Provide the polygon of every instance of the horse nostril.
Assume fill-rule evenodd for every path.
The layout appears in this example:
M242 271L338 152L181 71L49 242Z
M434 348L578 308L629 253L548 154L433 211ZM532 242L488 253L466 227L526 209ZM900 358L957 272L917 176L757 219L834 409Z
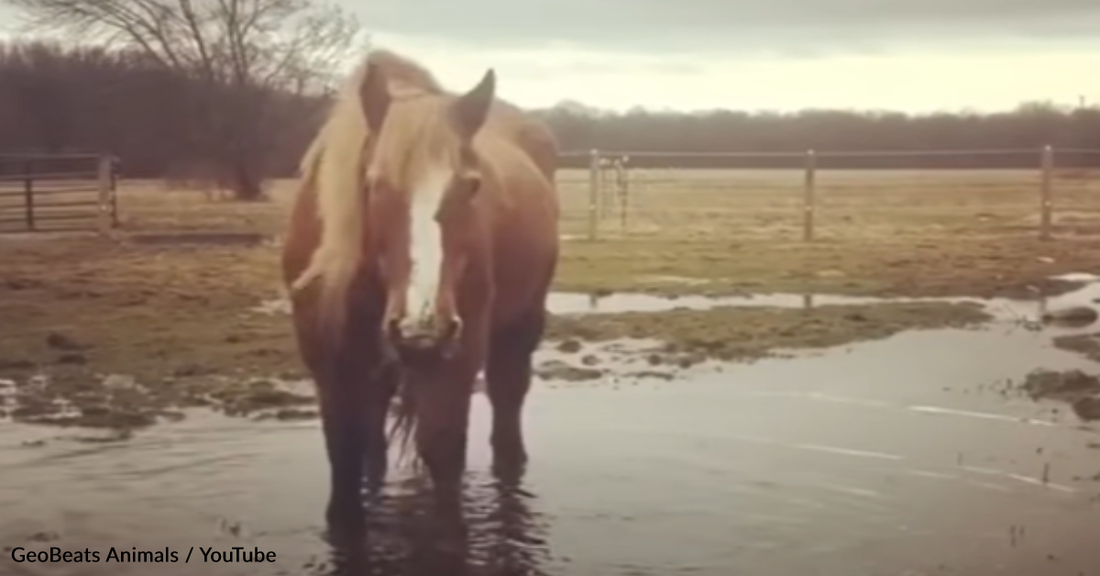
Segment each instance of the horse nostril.
M401 335L400 320L396 318L390 318L385 324L385 333L388 338L394 341L400 340Z
M460 336L462 329L462 321L459 317L455 316L448 321L444 334L444 340L448 341L456 339Z

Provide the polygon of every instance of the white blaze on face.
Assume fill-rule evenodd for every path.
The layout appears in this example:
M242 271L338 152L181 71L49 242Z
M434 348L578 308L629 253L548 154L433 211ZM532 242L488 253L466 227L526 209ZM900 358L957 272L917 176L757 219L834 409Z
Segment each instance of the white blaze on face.
M405 303L406 308L402 324L403 329L411 331L431 325L443 262L443 242L441 228L435 217L454 173L448 166L436 166L425 172L412 192L410 203L410 256L411 268Z

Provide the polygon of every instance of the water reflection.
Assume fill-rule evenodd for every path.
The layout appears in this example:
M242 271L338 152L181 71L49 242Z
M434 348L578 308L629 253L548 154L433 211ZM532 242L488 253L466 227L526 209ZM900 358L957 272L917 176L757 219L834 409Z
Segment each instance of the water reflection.
M724 307L756 307L798 309L809 310L819 306L888 304L893 303L943 303L972 304L981 306L1000 319L1038 318L1050 310L1072 307L1090 307L1100 301L1100 281L1093 275L1071 274L1050 278L1057 281L1082 283L1081 287L1071 291L1051 294L1041 286L1036 286L1029 298L924 297L882 297L805 293L780 293L719 296L667 296L644 293L584 293L554 292L549 296L548 309L556 315L639 312L661 312L679 309L702 311Z
M1050 309L1072 306L1093 306L1100 298L1100 280L1091 275L1072 274L1050 278L1057 281L1083 283L1079 289L1052 295L1048 294L1039 285L1028 298L924 297L882 297L803 293L749 293L737 295L717 296L690 295L670 296L645 293L619 292L614 293L580 292L551 292L546 307L554 315L569 315L636 312L665 312L673 310L688 310L703 311L725 307L778 308L807 310L820 306L849 305L869 305L899 303L966 303L982 306L999 319L1037 318ZM250 310L257 313L287 315L290 311L289 302L284 295L279 298L264 301Z
M657 575L940 573L967 574L1093 574L1096 566L1095 435L1068 413L1002 393L1033 368L1090 369L1089 361L1049 346L1049 339L1029 333L988 330L926 330L795 360L770 359L695 375L690 383L538 389L527 416L533 460L522 484L507 485L490 474L491 409L483 395L476 396L471 410L470 461L463 503L466 537L448 548L433 520L429 486L395 469L386 491L371 497L368 535L351 546L330 546L321 539L328 474L317 422L249 422L196 411L180 422L151 428L123 443L90 445L60 440L57 428L0 424L0 546L106 550L252 546L278 553L277 564L183 563L164 568L145 564L15 564L0 554L0 573L33 576L139 576L164 572L182 576L363 575ZM1011 530L1023 526L1027 535L1015 549L1006 547Z
M532 510L531 504L535 497L517 478L491 478L469 475L464 495L463 514L456 518L444 518L435 513L430 484L417 476L394 483L384 492L370 497L367 536L342 542L340 538L330 538L331 552L330 562L316 567L312 574L319 576L403 575L416 576L455 575L489 576L546 575L544 564L549 561L547 521Z

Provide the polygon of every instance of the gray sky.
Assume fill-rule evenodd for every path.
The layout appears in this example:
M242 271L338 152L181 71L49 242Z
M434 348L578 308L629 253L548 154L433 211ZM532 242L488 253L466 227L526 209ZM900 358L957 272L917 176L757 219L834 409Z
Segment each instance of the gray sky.
M566 97L606 107L787 109L810 107L899 109L911 111L1011 108L1024 101L1045 100L1074 105L1080 95L1100 102L1100 0L402 0L363 2L343 0L356 11L381 44L408 52L432 66L441 77L459 86L474 82L486 66L498 67L501 88L521 102L544 106Z
M556 41L575 43L588 49L651 53L689 51L830 54L937 42L1028 39L1037 40L1093 40L1100 29L1100 3L1093 0L540 0L400 0L363 2L342 0L361 15L363 23L371 29L404 35L443 37L465 45L498 48L525 48Z

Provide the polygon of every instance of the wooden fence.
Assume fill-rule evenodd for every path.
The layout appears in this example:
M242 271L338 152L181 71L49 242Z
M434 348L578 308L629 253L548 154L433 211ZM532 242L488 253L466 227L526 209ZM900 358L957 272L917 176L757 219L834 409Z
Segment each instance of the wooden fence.
M1046 146L1038 149L833 151L711 153L595 150L566 152L562 156L563 166L587 169L586 181L574 183L588 188L587 211L587 238L594 241L600 236L601 222L610 217L620 220L620 225L625 231L627 212L631 199L635 172L654 168L716 170L778 170L802 172L799 207L803 241L814 241L819 174L831 170L941 170L998 169L1006 158L1016 158L1016 164L1032 165L1038 177L1035 186L1035 203L1038 213L1037 234L1042 239L1052 238L1052 216L1056 171L1068 173L1078 170L1090 172L1100 168L1100 149L1056 149Z
M118 226L116 187L118 159L108 155L82 154L24 154L20 155L0 155L0 233L51 231L105 231Z

